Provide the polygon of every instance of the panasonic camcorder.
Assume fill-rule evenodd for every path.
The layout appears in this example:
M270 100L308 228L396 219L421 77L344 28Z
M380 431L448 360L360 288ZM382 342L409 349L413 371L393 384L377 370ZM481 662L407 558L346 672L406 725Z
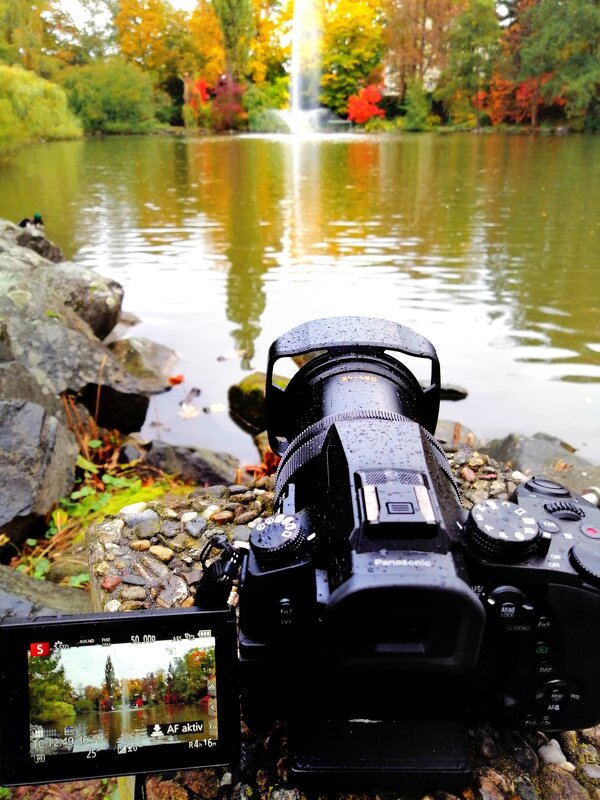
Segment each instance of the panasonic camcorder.
M276 478L274 513L255 521L247 547L215 542L193 609L90 616L4 624L0 630L3 657L0 732L3 783L30 783L220 765L236 762L241 715L252 730L267 730L277 720L287 723L290 779L311 788L459 787L470 779L470 769L463 727L482 720L507 729L552 731L593 726L600 721L600 637L588 634L600 621L600 512L591 502L543 476L527 479L510 500L489 499L464 512L452 471L434 435L440 403L440 365L431 342L401 324L370 318L343 317L317 320L294 328L272 343L267 370L266 409L270 445L281 458ZM278 360L301 357L305 361L284 390L273 379ZM414 359L427 368L425 387L405 363Z

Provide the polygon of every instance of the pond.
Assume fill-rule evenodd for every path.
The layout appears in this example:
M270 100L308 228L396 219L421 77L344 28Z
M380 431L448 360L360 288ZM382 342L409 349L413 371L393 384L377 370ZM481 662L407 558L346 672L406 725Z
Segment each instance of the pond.
M111 138L34 146L0 168L0 216L16 221L39 210L45 217L47 234L73 259L119 281L125 288L124 307L142 320L127 335L145 336L177 350L185 382L153 400L144 430L146 437L231 452L248 464L258 460L251 438L232 422L225 411L228 387L252 370L265 370L268 345L283 331L310 318L347 314L385 317L409 326L433 341L442 363L442 382L466 387L469 398L456 404L442 402L441 417L461 421L482 437L542 431L562 437L592 462L600 459L600 138L580 136L412 135L389 137L351 135L300 138L244 136ZM181 417L181 404L192 387L200 390L197 416Z

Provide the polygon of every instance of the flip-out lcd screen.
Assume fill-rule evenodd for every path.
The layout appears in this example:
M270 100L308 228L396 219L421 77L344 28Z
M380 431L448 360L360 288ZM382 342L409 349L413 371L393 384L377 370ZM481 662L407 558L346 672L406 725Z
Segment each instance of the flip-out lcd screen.
M240 726L235 693L235 622L227 612L183 611L105 615L5 625L0 630L4 643L3 651L11 650L12 671L3 666L3 684L10 683L12 702L4 704L0 718L3 751L12 750L12 756L3 758L2 778L5 783L65 780L87 776L144 772L227 763Z

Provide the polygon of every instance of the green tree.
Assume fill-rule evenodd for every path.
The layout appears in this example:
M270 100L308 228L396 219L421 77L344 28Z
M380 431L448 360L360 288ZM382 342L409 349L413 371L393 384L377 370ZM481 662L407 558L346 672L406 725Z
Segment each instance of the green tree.
M600 4L594 0L566 0L558 3L554 0L541 0L526 10L524 17L524 27L528 33L521 40L519 80L533 80L537 91L545 102L551 102L553 98L560 96L565 99L565 113L579 126L600 127ZM533 97L531 121L533 127L537 122L537 97Z
M245 75L248 64L250 43L254 33L253 20L253 10L251 0L213 0L213 6L221 27L223 38L226 60L226 71L237 82Z
M71 139L80 137L82 133L81 127L68 107L66 95L62 88L41 78L34 73L18 67L10 67L0 64L0 154L7 152L22 144L42 140Z
M379 83L376 74L381 68L381 63L384 52L383 31L383 17L380 6L372 0L339 0L339 2L330 6L326 15L323 42L323 72L321 83L323 104L341 116L345 116L350 96L356 93L358 89L371 83Z
M470 0L468 7L455 18L450 33L450 48L447 68L443 73L438 94L450 107L457 94L465 94L474 101L477 126L481 125L481 95L488 87L499 48L500 28L494 0Z
M431 105L426 93L421 82L416 78L408 82L405 98L405 112L403 128L408 131L426 131L430 126L428 118L431 112Z
M144 133L153 130L157 124L155 116L155 93L151 78L132 64L127 64L119 59L113 59L105 63L92 64L81 67L73 67L65 72L62 82L68 96L70 107L81 122L86 132L123 133Z
M76 715L73 703L74 691L66 677L65 672L60 660L60 650L55 649L49 656L29 657L29 686L30 720L37 723L51 722L57 719Z

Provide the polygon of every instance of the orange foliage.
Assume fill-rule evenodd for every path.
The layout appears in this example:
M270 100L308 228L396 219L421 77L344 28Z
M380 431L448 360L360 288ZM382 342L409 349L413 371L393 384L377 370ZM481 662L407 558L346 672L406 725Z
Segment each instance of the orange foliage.
M538 78L530 78L518 84L498 74L493 75L489 90L481 99L481 106L489 116L492 124L496 125L503 122L522 123L528 120L535 120L537 116L537 110L544 106L564 106L565 99L559 96L555 97L548 103L544 103L542 95L542 88L552 77L552 73L546 73Z

